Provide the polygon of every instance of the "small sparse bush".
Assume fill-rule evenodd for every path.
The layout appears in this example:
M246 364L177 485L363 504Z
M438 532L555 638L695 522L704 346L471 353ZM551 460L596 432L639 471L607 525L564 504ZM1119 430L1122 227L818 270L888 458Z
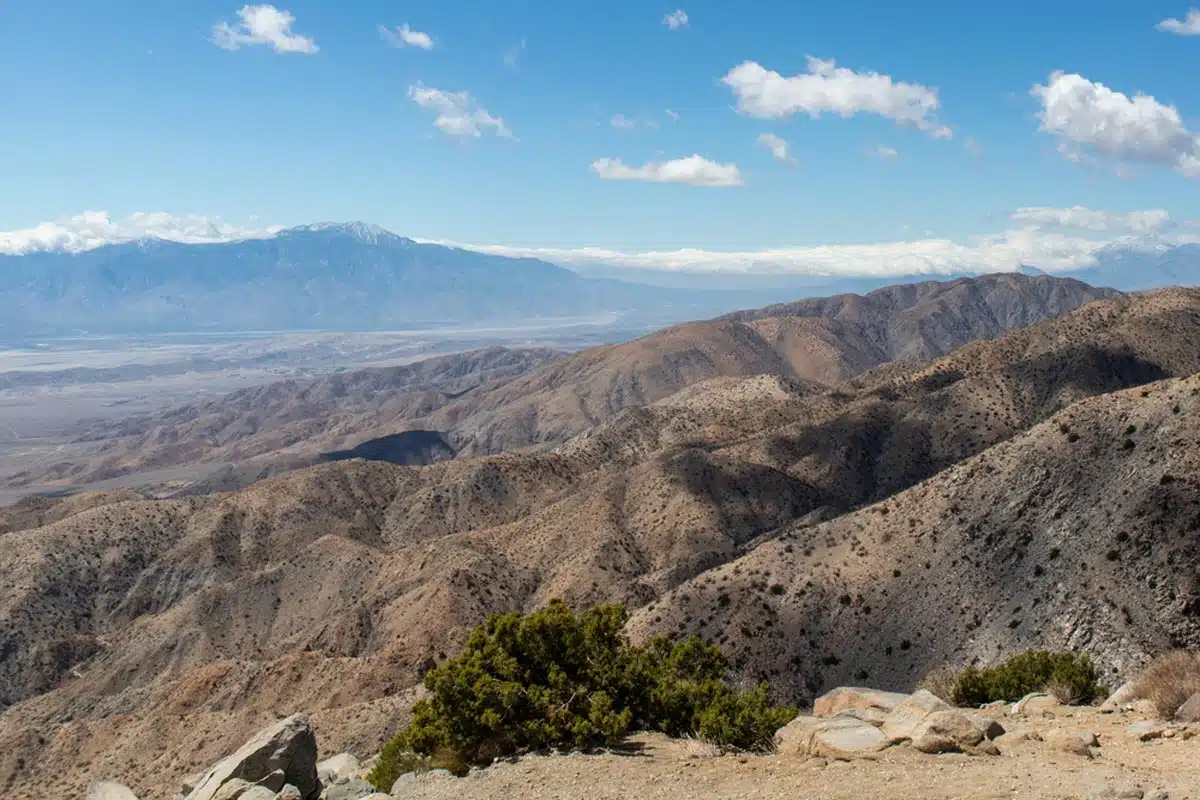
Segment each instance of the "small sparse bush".
M1068 694L1075 703L1090 705L1106 693L1098 681L1100 675L1087 655L1034 651L1016 655L993 667L987 668L968 667L955 676L951 699L954 704L961 706L978 706L997 701L1015 702L1030 693L1046 691L1055 687L1064 694Z
M1153 701L1159 715L1165 719L1170 719L1184 702L1200 690L1200 653L1176 651L1160 657L1152 662L1135 681L1132 689L1135 698Z
M1075 706L1081 704L1081 699L1078 687L1073 682L1055 679L1051 679L1046 685L1044 691L1055 698L1060 704L1068 706Z
M428 672L423 682L431 695L414 706L412 723L388 742L368 780L384 792L408 768L445 768L462 775L472 764L486 765L495 758L524 751L548 748L578 748L616 743L632 729L655 730L674 736L695 735L713 744L749 750L769 750L776 731L795 717L796 708L773 706L765 683L747 691L738 691L724 681L728 663L718 648L694 636L678 643L658 636L640 647L630 646L621 633L628 615L623 605L598 606L578 615L560 601L553 601L546 609L526 615L515 613L496 615L472 632L461 655Z
M724 754L724 749L718 744L690 735L682 737L682 749L687 759L707 759L718 758Z

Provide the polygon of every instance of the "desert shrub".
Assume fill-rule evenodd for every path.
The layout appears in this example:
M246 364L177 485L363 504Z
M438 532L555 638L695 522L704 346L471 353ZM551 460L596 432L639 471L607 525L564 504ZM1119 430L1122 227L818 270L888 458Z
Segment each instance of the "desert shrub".
M772 705L765 684L741 693L724 682L728 664L719 649L694 635L678 643L659 636L636 648L621 635L628 614L622 605L603 605L577 615L559 600L539 612L494 615L471 633L461 654L425 674L424 684L430 695L413 706L413 721L387 744L368 780L383 792L410 765L429 755L453 753L465 765L485 765L498 757L529 750L549 748L578 748L615 743L633 729L654 730L673 736L693 735L716 745L755 750L770 749L774 733L794 717L797 709Z
M1055 689L1079 704L1091 704L1105 694L1105 690L1098 682L1098 672L1087 655L1041 651L1033 651L1016 655L1001 663L989 668L968 667L955 676L950 699L958 706L977 706L996 701L1014 702L1031 693Z
M1150 700L1154 704L1158 714L1165 719L1170 719L1184 702L1200 691L1200 653L1176 651L1155 659L1134 682L1132 689L1134 698Z

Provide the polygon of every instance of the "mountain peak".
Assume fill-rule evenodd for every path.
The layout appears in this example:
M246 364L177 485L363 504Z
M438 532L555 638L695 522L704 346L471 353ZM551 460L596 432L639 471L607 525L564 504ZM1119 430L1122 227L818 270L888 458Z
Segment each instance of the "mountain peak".
M289 229L290 232L319 232L339 234L351 237L366 243L375 244L387 240L399 240L404 239L379 225L357 221L349 222L323 222L300 226Z

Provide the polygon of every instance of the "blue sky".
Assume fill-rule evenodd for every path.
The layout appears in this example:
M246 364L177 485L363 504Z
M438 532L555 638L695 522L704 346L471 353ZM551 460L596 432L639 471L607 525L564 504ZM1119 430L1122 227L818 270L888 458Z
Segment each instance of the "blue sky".
M237 0L42 0L0 4L0 185L0 231L18 231L92 210L119 221L135 211L202 215L244 228L360 218L418 238L517 248L648 250L745 250L927 240L957 241L1009 229L1015 208L1082 208L1109 214L1164 209L1174 224L1200 218L1200 152L1200 35L1190 35L1188 0L1014 0L1005 3L913 2L571 2L492 0L406 2L281 0L271 10L295 20L282 31L283 53L244 24ZM785 81L773 96L724 79L748 61ZM1096 83L1127 96L1151 95L1151 123L1097 94ZM686 178L706 162L723 169L715 187L641 180L658 174ZM810 56L853 71L830 84L788 82L813 71ZM405 25L430 37L433 47L395 46L378 29ZM1061 84L1057 104L1030 94L1035 85L1051 86L1056 69L1079 80ZM794 164L776 158L759 139L766 134L784 140ZM936 98L919 119L897 96ZM686 12L687 24L664 24L678 8ZM864 109L845 118L828 107Z

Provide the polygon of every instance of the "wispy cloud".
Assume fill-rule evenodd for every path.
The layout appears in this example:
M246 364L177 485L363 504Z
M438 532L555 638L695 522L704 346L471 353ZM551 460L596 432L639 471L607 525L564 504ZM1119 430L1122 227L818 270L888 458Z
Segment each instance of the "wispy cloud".
M406 23L391 29L381 24L378 29L384 40L393 46L399 48L413 47L427 51L434 49L435 44L433 39L429 34L414 30Z
M1150 233L1165 230L1172 225L1170 214L1162 209L1127 212L1118 212L1089 209L1080 205L1066 208L1044 207L1022 207L1010 213L1008 218L1025 226L1043 230L1062 228L1108 233Z
M665 112L666 116L671 119L672 122L676 122L680 119L680 115L674 111L670 109L666 109Z
M845 118L861 113L875 114L892 120L898 124L927 132L935 138L952 138L952 130L938 121L936 117L940 104L937 90L917 84L895 81L889 76L873 72L857 72L837 65L834 61L807 57L808 74L785 77L750 60L731 70L721 81L734 92L740 111L751 116L767 119L778 119L805 112L815 119L825 113L833 113Z
M488 111L477 104L468 92L447 92L417 84L409 88L408 97L420 107L437 112L434 124L442 133L453 138L465 140L482 136L484 131L490 129L498 136L511 139L515 138L502 119L491 115Z
M768 150L776 161L792 166L796 165L796 159L792 156L788 142L775 134L769 133L763 133L757 138L757 142L760 147Z
M870 152L870 155L878 159L888 161L898 158L899 154L895 148L885 145L879 145Z
M592 169L600 178L608 180L637 181L657 183L677 183L700 187L717 188L736 187L744 185L736 164L719 164L697 155L663 162L651 162L639 167L625 166L620 159L603 158L593 162Z
M610 119L610 125L614 128L624 130L632 130L636 125L635 121L626 117L621 114L617 114Z
M688 26L689 22L689 16L683 9L678 9L666 15L665 15L662 21L665 26L672 30L677 30Z
M516 70L519 66L520 60L526 48L527 40L523 37L520 42L515 44L506 51L502 59L505 67Z
M1188 11L1184 19L1170 18L1164 20L1156 26L1158 30L1184 36L1200 36L1200 9L1194 8Z
M278 53L315 54L319 50L313 38L293 33L291 28L296 19L291 13L271 5L245 5L237 13L241 23L234 26L223 20L213 27L212 42L223 49L234 51L244 46L264 45L270 47Z

